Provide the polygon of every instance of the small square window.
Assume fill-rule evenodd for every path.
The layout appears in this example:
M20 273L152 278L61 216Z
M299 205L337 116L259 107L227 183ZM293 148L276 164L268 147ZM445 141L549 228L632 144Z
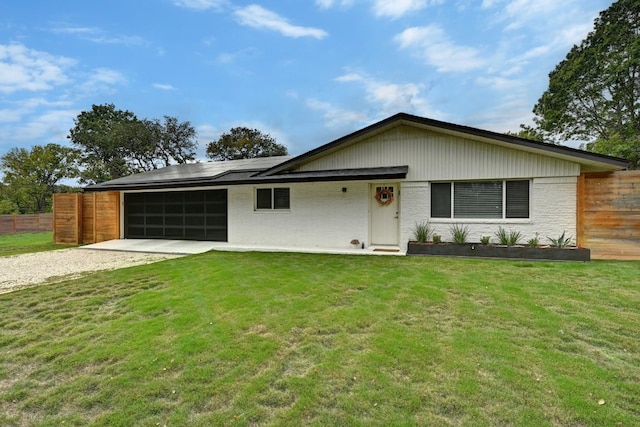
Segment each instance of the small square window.
M290 210L290 188L260 188L256 190L256 210Z

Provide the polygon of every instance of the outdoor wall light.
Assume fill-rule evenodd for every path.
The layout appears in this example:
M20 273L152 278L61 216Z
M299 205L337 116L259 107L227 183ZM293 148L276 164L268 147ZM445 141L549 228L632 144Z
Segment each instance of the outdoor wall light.
M347 191L347 187L342 187L341 191L344 193L348 192Z

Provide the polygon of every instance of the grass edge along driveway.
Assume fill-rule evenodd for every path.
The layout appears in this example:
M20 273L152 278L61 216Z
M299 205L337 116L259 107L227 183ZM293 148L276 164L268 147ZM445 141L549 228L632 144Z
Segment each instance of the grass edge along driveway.
M573 425L634 425L640 415L640 351L637 328L640 318L639 262L562 263L264 253L233 253L213 252L139 267L99 273L53 287L33 288L0 297L0 424L12 426L85 425L120 426L173 425L487 425L550 426Z

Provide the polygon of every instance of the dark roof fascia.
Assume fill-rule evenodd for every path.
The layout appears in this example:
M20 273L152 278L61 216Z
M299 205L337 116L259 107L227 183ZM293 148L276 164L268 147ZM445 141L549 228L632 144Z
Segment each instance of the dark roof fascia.
M300 155L264 171L259 174L263 176L280 173L303 164L307 161L366 135L373 134L385 128L400 125L404 123L414 124L446 130L451 132L500 141L512 145L537 151L542 151L564 156L568 156L586 161L603 163L620 168L627 168L629 164L628 160L569 147L531 140L505 134L436 120L403 113L399 113L395 115L328 143Z
M113 181L108 181L101 183L86 186L83 190L88 191L111 191L117 189L121 189L134 187L149 188L161 188L170 187L174 185L181 186L188 186L192 185L197 186L202 186L220 179L228 174L241 172L255 175L264 170L265 169L250 169L252 170L228 171L210 177L202 178L187 178L169 179L153 181L127 182L123 183L109 184Z
M243 185L278 183L330 182L341 181L353 181L372 180L405 179L408 172L408 166L387 167L354 169L314 171L285 173L277 175L240 177L234 179L233 175L240 175L247 171L231 171L213 178L188 180L168 180L164 181L131 183L125 184L89 187L85 189L92 191L124 191L181 188L213 187Z

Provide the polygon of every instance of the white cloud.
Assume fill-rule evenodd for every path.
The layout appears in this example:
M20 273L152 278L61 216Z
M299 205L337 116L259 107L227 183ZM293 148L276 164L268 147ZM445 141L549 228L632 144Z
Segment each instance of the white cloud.
M310 37L318 39L323 39L328 35L324 30L311 27L304 27L293 25L285 18L277 14L258 5L251 5L236 10L234 14L241 25L249 26L255 28L272 30L278 32L284 36L296 38L303 37Z
M152 86L157 89L167 91L174 91L177 89L171 85L168 84L154 83L153 82Z
M336 81L341 82L348 82L361 81L364 79L363 76L357 73L349 73L335 79Z
M20 44L12 44L8 45L0 45L0 93L13 93L19 91L35 91L50 90L56 86L63 85L70 81L66 73L66 69L74 65L77 61L64 57L51 55L47 53L29 49Z
M177 6L197 10L206 10L211 9L216 11L220 11L229 6L229 2L226 0L175 0L174 3Z
M95 27L84 27L68 25L59 25L51 29L51 31L57 34L68 34L76 36L84 40L99 44L115 44L129 46L147 46L149 43L143 38L138 36L122 35L109 35L105 30Z
M470 125L496 132L508 132L506 131L516 132L520 130L520 124L533 124L533 115L529 101L524 96L518 96L507 100L494 108L482 110L481 112L470 119Z
M407 112L432 117L440 117L444 114L433 108L424 96L426 89L425 84L407 83L395 83L383 81L358 73L349 73L334 79L342 83L358 83L364 87L365 91L365 99L372 109L377 111L375 119L388 116L401 112Z
M35 111L40 108L63 107L68 107L71 103L65 100L57 101L49 101L44 98L39 97L35 98L20 99L16 101L8 103L11 108L1 109L0 112L0 122L18 122L26 115L32 114Z
M441 4L445 1L443 0L375 0L373 7L374 13L378 16L387 16L393 18L398 18L410 12L411 12L423 9L429 6Z
M20 125L16 127L6 128L0 128L0 137L4 140L18 141L40 145L52 142L60 143L61 141L65 141L69 130L73 127L73 119L77 117L78 111L70 109L61 109L59 110L49 110L38 112L38 114L22 120Z
M479 77L475 80L481 85L491 87L492 89L500 91L513 90L522 88L523 82L520 80L515 79L511 79L501 76L493 76L489 77Z
M589 21L588 23L564 26L557 31L554 41L554 45L556 46L560 45L565 49L574 45L578 45L586 38L588 34L593 28L593 22Z
M258 51L257 49L250 47L234 52L223 52L217 56L217 61L222 64L229 64L246 58L250 58L256 55Z
M336 4L338 4L341 6L346 7L351 6L354 2L354 0L315 0L316 5L320 8L323 9L328 9L332 7Z
M369 124L371 121L367 115L362 113L338 108L329 103L312 98L307 100L306 104L310 109L321 112L325 121L325 126L336 129L340 129L345 127L354 128L362 124Z
M440 72L465 72L475 70L486 65L486 61L481 56L480 51L474 48L456 44L448 38L443 29L436 25L430 25L422 27L412 27L395 36L395 40L401 49L411 49L415 55L423 59L430 65L434 66Z
M483 0L481 6L481 8L485 9L493 7L499 0Z
M77 85L78 90L77 94L83 97L91 97L98 93L108 93L113 91L113 86L124 84L128 81L123 74L115 70L104 68L100 68L92 70L92 71L84 83Z
M532 22L536 22L535 17L544 16L553 16L553 13L560 8L566 8L566 2L559 2L556 0L511 0L505 7L501 13L501 17L510 23L506 28L511 30L520 28Z

